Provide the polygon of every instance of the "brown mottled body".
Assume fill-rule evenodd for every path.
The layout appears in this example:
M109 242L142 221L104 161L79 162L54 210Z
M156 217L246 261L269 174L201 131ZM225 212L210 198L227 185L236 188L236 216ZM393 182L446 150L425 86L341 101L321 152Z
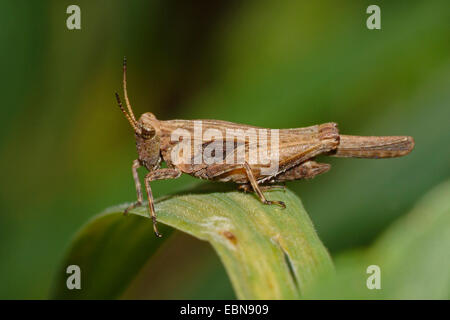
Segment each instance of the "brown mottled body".
M183 172L198 178L226 182L236 182L244 192L253 190L264 204L275 204L285 207L282 201L267 201L262 191L281 182L310 178L330 170L330 165L315 162L314 158L319 155L326 155L338 157L381 158L399 157L408 154L414 147L413 137L403 136L381 137L368 137L340 135L336 123L326 123L303 128L285 129L277 130L278 155L276 172L267 173L267 164L252 163L249 158L250 150L257 151L260 146L255 143L257 132L268 129L218 120L159 120L151 113L146 113L136 120L129 102L126 89L126 64L124 59L124 76L123 80L124 94L128 112L123 108L118 93L116 95L120 108L134 129L138 154L138 158L133 162L132 169L136 187L138 200L124 212L142 204L143 200L137 169L143 165L149 172L145 178L148 204L156 235L160 236L156 227L156 216L150 184L151 181L173 178L178 178ZM204 160L194 161L198 157L214 143L223 143L224 151L222 161L210 163ZM174 133L180 130L189 133L192 140L187 153L177 153L177 162L173 158L173 154L184 140L174 139ZM209 135L207 139L203 134L195 135L199 123L203 130L213 130L216 135ZM226 146L224 140L216 139L217 135L226 138L229 131L237 133ZM239 148L245 149L243 161L227 161L236 159ZM167 168L160 168L162 160L167 164ZM268 146L270 149L272 141L267 137Z
M335 150L339 143L339 136L337 127L335 123L328 123L304 128L288 129L279 129L279 174L284 172L318 155ZM226 138L226 130L236 130L265 129L248 125L216 120L173 120L161 121L156 119L152 114L147 113L142 115L139 122L150 124L155 130L161 141L161 156L168 166L173 166L171 154L173 150L180 142L171 140L173 132L180 128L193 133L195 121L201 121L203 128L217 130ZM192 159L199 152L203 153L204 149L195 150L195 144L204 146L213 141L195 141L195 137L193 137L191 153L189 158L184 158L181 164L175 166L183 172L199 178L224 182L249 183L248 176L243 164L237 164L218 163L208 164L204 163L194 164ZM249 162L249 151L252 147L250 143L251 135L240 135L234 142L235 147L239 145L245 146L245 161ZM251 170L259 184L271 180L273 175L266 176L261 174L261 169L268 166L258 164L251 164ZM228 156L234 156L234 150L228 150Z

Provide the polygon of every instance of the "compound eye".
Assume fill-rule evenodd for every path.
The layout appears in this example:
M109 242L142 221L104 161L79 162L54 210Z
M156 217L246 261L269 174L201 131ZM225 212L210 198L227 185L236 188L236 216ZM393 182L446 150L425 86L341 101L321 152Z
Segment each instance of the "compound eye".
M140 129L142 129L142 134L141 134L144 139L149 139L155 136L155 131L153 127L149 128L149 127L144 126Z

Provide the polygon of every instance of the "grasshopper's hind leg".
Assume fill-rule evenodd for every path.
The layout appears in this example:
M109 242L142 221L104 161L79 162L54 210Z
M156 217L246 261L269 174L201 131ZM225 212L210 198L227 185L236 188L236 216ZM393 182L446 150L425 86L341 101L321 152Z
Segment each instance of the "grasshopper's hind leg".
M258 196L260 200L262 203L271 205L273 204L281 206L282 208L286 208L286 206L284 202L280 201L271 201L266 199L252 172L250 167L248 163L246 162L245 161L244 166L244 167L246 171L248 179L253 189Z
M320 174L327 172L331 167L331 165L324 163L318 163L312 160L309 160L294 167L293 167L286 171L276 176L274 181L279 182L291 181L295 180L306 179L310 179Z
M177 178L181 175L181 171L176 168L164 168L162 169L158 169L154 171L149 172L145 178L146 189L147 193L149 210L150 210L150 216L153 222L154 231L157 237L163 236L158 232L157 225L157 220L152 192L150 186L150 181L169 179L173 179Z
M135 202L127 208L125 210L123 215L127 215L129 211L137 207L137 206L141 206L143 201L143 196L141 187L141 183L140 183L138 174L137 169L142 166L141 165L140 163L137 159L133 161L132 167L132 171L137 193L137 201Z

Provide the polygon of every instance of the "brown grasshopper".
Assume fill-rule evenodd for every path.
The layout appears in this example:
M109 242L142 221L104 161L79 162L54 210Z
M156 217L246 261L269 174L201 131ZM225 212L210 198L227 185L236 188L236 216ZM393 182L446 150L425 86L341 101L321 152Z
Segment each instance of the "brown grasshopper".
M134 130L138 155L138 159L134 160L132 168L137 194L137 201L125 210L124 214L143 203L143 196L137 170L140 167L146 167L149 172L145 178L149 210L156 236L161 237L156 226L157 222L150 182L156 180L177 178L183 173L202 179L226 182L231 181L239 184L239 188L245 191L254 191L262 203L279 205L284 208L285 204L281 201L270 201L265 198L263 190L281 186L275 184L300 179L308 179L331 169L329 164L315 162L314 158L319 155L327 155L337 157L375 158L388 158L404 156L414 148L414 139L408 136L387 136L381 137L340 135L336 123L331 122L302 128L271 130L271 135L270 147L277 146L273 153L277 155L275 171L268 170L267 163L251 161L252 152L258 154L264 149L260 141L269 142L267 136L257 137L263 130L270 130L252 126L217 120L159 120L150 112L144 113L137 121L134 115L127 95L126 78L126 59L123 61L123 87L125 100L128 112L123 108L119 95L115 93L118 105ZM186 144L175 132L180 131L194 136L190 144ZM196 124L201 124L202 130L212 132L208 136L196 134ZM226 130L234 132L232 139L223 139L227 134ZM166 162L167 168L161 168L161 161ZM205 158L200 157L207 151L209 156ZM242 150L240 161L236 160Z

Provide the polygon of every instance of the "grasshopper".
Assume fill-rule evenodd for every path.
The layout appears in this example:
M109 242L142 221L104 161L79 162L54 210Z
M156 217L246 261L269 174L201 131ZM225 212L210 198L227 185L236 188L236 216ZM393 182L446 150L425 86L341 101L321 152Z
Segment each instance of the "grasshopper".
M197 178L225 182L236 182L242 191L254 191L262 203L270 205L274 204L285 208L283 201L271 201L266 199L263 190L279 187L282 182L312 178L329 170L331 165L314 161L316 156L323 155L338 157L371 158L388 158L404 156L414 149L414 139L409 136L362 136L340 135L336 123L331 122L302 128L284 129L276 130L277 141L271 141L271 146L276 145L276 171L267 171L267 163L250 162L251 151L258 153L264 148L257 141L256 133L262 130L274 130L217 120L159 120L150 112L144 113L137 121L128 98L126 74L127 66L124 58L123 67L123 91L128 113L124 108L117 92L115 93L118 105L133 129L135 135L138 157L132 164L132 171L137 194L137 201L127 208L124 213L143 204L143 195L137 169L144 166L149 172L145 177L145 184L148 202L148 207L156 237L162 237L157 228L157 222L150 182L157 180L178 178L183 172ZM183 143L175 133L180 130L193 135L193 143L185 148L179 148ZM203 129L212 131L215 135L196 135L196 126L200 122ZM230 142L216 137L226 135L227 129L237 133ZM215 151L225 146L227 153L216 156ZM234 161L239 150L243 150L244 154L239 161ZM209 149L210 158L202 159L201 154ZM163 161L167 164L167 168L160 168ZM211 157L218 161L211 162Z

